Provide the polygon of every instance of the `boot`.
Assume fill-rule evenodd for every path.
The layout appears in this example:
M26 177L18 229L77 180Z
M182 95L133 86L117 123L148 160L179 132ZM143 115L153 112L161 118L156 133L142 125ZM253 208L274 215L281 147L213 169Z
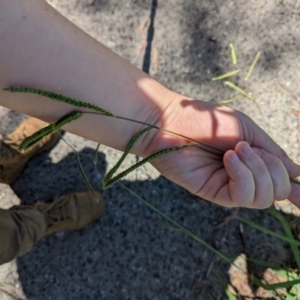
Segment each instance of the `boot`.
M30 251L36 242L46 235L56 232L79 229L98 219L103 213L105 205L101 193L95 192L100 202L96 202L93 195L89 192L78 192L69 195L60 197L49 203L39 202L34 206L14 206L7 210L0 209L0 265L10 261L18 256L22 255Z
M49 203L42 202L38 202L33 206L44 215L46 222L47 227L45 235L51 234L55 232L75 230L76 229L80 229L98 219L102 215L104 211L105 203L102 196L99 192L95 192L98 199L96 200L93 194L89 192L79 192L71 194L67 196L63 196Z
M4 138L2 142L0 140L0 183L10 184L14 182L20 174L28 161L31 157L42 152L50 149L56 144L59 139L59 135L54 133L43 138L38 144L27 150L22 152L18 152L18 148L23 140L27 137L31 135L42 128L48 125L47 123L35 118L29 118L20 124L18 128L12 133Z

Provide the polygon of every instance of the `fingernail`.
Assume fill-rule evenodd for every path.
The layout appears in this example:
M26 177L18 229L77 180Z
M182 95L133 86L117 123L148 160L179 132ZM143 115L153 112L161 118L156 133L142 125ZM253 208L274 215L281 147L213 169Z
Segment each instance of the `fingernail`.
M232 152L231 157L232 162L234 163L238 163L239 161L239 159L236 153L234 152Z
M249 145L250 144L246 144L243 148L242 150L244 154L248 155L252 155L253 153L253 151Z

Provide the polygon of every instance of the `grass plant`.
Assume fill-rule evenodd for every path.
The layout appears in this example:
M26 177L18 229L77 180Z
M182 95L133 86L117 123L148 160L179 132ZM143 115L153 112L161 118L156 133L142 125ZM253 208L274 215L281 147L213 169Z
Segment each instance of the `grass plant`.
M85 113L94 113L108 117L126 120L133 122L139 123L145 127L140 131L135 134L128 144L122 156L116 164L104 177L102 181L104 189L110 187L122 178L142 165L160 156L189 147L198 146L214 150L224 154L222 150L184 136L159 127L136 120L129 119L121 116L116 116L111 112L92 104L51 92L33 88L21 87L11 87L4 90L15 93L30 93L42 95L51 99L69 104L77 108L86 108L92 110L92 112L85 112L76 110L65 116L55 123L43 128L24 140L20 146L19 150L22 151L26 150L38 143L41 139L51 133L55 132L76 152L79 169L88 187L92 192L97 200L97 196L86 175L83 167L81 163L79 153L60 135L60 129L66 124L77 120ZM274 209L269 209L269 213L279 221L284 229L285 235L280 234L259 225L249 220L237 216L240 221L266 234L271 235L282 240L290 244L298 270L282 268L264 261L249 259L252 263L266 267L270 267L281 274L284 274L286 281L281 283L273 284L268 284L251 274L250 279L253 284L266 290L273 291L284 288L286 289L286 298L273 298L278 299L295 300L299 299L300 281L299 271L300 267L300 261L299 250L300 242L295 240L288 224L284 217ZM190 141L179 146L162 150L153 154L122 172L116 175L115 174L134 145L139 138L150 130L162 130L168 133L182 137ZM225 262L233 265L233 260L227 257L206 242L178 223L122 184L118 184L145 205L168 221L174 226L176 231L183 233L201 244L214 253ZM243 89L233 82L226 80L223 84L239 93L231 99L223 100L223 103L229 103L242 98L247 98L253 101L260 108L252 94ZM220 283L224 288L227 297L231 300L238 299L227 287L226 282L221 276L216 275ZM212 80L222 80L237 74L240 70L236 69L214 78ZM234 45L230 43L232 62L235 67L237 64L237 57ZM259 51L249 69L246 80L249 79L259 58ZM95 153L94 163L97 163L97 153L100 145L98 143ZM298 184L300 183L292 179L290 179Z
M237 219L251 227L263 233L280 239L289 243L293 252L297 267L293 269L280 266L264 261L248 258L247 260L259 266L273 269L278 274L284 277L286 281L281 283L271 284L266 283L254 275L249 275L249 279L254 286L263 288L265 290L273 292L275 298L268 298L275 300L300 300L300 276L299 272L300 268L299 264L300 260L299 250L300 242L294 238L288 223L281 213L280 213L273 208L269 208L268 212L279 221L283 228L285 233L285 235L275 232L246 219L240 217L236 217ZM125 186L121 183L117 183L123 188L149 208L153 211L161 216L173 226L176 231L182 233L203 245L215 254L226 263L232 264L237 268L241 270L239 266L234 264L233 260L226 256L199 237L162 212L147 201ZM224 289L229 300L233 300L244 299L239 296L238 297L231 292L225 280L219 274L215 274L217 279ZM277 295L277 290L285 288L285 293L284 297L280 296L280 299Z

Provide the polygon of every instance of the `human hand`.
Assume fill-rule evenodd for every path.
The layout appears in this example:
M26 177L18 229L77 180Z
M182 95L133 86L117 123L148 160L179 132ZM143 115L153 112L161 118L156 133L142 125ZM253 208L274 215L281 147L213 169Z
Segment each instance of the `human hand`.
M156 125L223 150L226 154L196 146L167 154L155 159L152 164L167 178L185 188L195 195L220 205L230 207L243 207L263 209L271 206L274 200L283 200L287 198L296 206L300 207L300 186L289 180L300 175L300 166L294 163L280 147L259 127L246 115L231 108L197 100L189 100L182 97L173 101ZM184 144L191 141L157 130L149 140L143 156L147 156L159 150Z

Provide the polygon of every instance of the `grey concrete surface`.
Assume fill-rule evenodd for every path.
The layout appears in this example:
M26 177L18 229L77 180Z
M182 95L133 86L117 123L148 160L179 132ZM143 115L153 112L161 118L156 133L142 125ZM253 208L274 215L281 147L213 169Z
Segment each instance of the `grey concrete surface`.
M171 228L170 224L116 184L104 192L107 205L105 214L99 221L79 231L58 234L42 239L31 252L0 268L0 299L60 300L71 299L145 299L149 300L180 299L227 299L213 273L217 273L226 278L229 266L216 257L200 243ZM298 119L289 111L299 108L299 23L300 4L293 8L294 1L285 1L280 6L276 0L227 1L159 0L154 21L155 31L152 49L150 74L166 86L187 96L214 102L231 97L236 94L220 82L212 82L211 78L232 69L228 43L235 43L238 56L238 66L242 72L233 80L255 96L270 128L266 126L255 104L244 98L230 105L246 113L271 134L293 159L300 161ZM287 246L246 226L242 239L238 220L222 228L215 228L226 216L232 213L231 209L219 207L197 198L160 176L151 166L147 165L122 180L123 184L229 257L233 258L243 252L254 258L290 261L291 257ZM152 1L148 0L81 0L48 0L57 10L93 37L138 67L142 69L144 53L138 54L147 35L147 27L141 32L142 25L149 19ZM72 191L86 189L79 172L74 152L61 140L50 152L37 156L29 162L21 176L11 187L0 185L0 205L5 208L18 203L32 204L39 199L47 200ZM92 164L96 144L66 132L65 137L80 154L85 169L94 188L101 191L101 179L120 157L120 153L101 145L97 167ZM265 212L242 209L242 215L270 229L280 231L280 225ZM24 117L11 113L2 119L0 134L5 135ZM248 68L258 50L262 55L249 82L244 81ZM124 168L135 162L135 157L131 156L125 161ZM2 284L9 289L10 293L1 289ZM260 275L263 271L250 266ZM6 112L2 108L0 117Z

